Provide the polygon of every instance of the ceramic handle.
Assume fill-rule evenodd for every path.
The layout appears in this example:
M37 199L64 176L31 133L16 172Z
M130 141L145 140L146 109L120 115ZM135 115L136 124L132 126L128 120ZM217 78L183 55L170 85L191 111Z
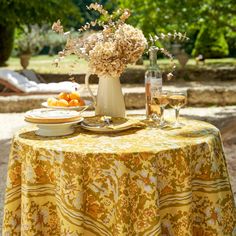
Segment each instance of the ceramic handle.
M96 105L96 98L93 93L90 87L89 83L89 79L91 74L89 73L87 73L85 77L85 84L89 92L89 93L91 96L93 100L95 107Z

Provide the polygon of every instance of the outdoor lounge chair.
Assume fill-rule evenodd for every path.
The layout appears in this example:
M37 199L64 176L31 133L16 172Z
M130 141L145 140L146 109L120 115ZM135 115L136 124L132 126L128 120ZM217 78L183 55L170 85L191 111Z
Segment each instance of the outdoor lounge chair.
M79 89L79 84L72 82L67 81L55 83L40 83L40 81L35 82L36 78L34 81L30 80L26 77L17 72L6 69L0 69L0 85L2 85L3 89L0 93L0 96L15 95L22 95L43 94L56 94L62 92L69 92L74 91Z

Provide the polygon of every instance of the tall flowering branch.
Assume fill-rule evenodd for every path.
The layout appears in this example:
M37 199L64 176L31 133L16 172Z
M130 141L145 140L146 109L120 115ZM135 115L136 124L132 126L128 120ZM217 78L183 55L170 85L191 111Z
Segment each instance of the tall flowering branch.
M160 42L162 40L171 39L183 41L188 40L190 39L186 36L186 33L183 34L179 32L174 31L174 33L168 33L166 34L162 33L159 35L153 35L155 36L149 35L149 41L150 41L152 46L154 46L156 42ZM172 67L172 71L167 74L167 79L170 80L175 77L174 76L173 73L176 68L176 64L175 64L173 55L167 50L168 49L156 47L157 53L158 51L160 52L168 58L170 59L171 67Z

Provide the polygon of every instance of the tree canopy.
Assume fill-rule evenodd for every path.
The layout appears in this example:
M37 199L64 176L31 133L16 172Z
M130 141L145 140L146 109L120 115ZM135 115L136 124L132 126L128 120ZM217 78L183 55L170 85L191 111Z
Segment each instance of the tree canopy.
M87 22L93 21L99 17L99 15L97 12L93 11L89 11L87 8L91 3L95 3L96 2L104 6L105 9L106 7L106 10L110 11L114 10L117 6L117 4L115 0L96 0L73 0L74 4L77 6L79 11L81 15L81 20L77 22L75 22L74 27L79 28Z
M236 7L235 0L177 0L124 0L46 0L48 1L36 0L27 1L25 0L1 0L0 15L0 51L6 50L2 53L4 59L0 58L0 62L6 60L10 54L14 37L14 28L22 25L39 24L50 24L60 18L64 26L73 27L77 29L87 22L91 21L100 16L95 12L87 10L86 5L96 2L103 5L110 12L118 7L127 8L131 9L132 15L128 22L142 29L145 35L171 32L175 30L182 32L186 32L190 39L185 46L186 52L191 53L198 34L203 26L215 29L220 29L224 35L229 46L231 55L236 55L235 47L236 25Z
M178 0L180 1L172 0L159 0L155 1L151 0L120 0L120 5L127 7L133 10L133 15L131 18L132 22L140 27L145 31L152 32L156 33L156 32L173 30L188 31L194 29L200 29L203 24L213 25L217 28L227 28L225 30L236 31L236 7L235 0L222 0L218 1L212 0Z
M78 9L72 0L49 0L45 1L39 0L28 1L22 0L1 0L0 17L0 23L3 25L12 24L17 25L24 24L47 23L51 23L59 18L66 19L67 21L79 18L79 13Z
M175 31L186 32L190 40L183 46L190 55L194 47L194 44L198 34L203 26L207 26L208 28L219 29L221 30L221 34L224 34L229 45L231 55L236 55L235 47L236 25L236 5L235 0L190 0L192 1L184 0L155 0L157 1L149 0L119 0L120 6L128 8L132 10L132 15L130 18L130 23L142 29L145 35L152 34L159 34L163 31L165 33ZM198 39L198 44L201 42Z
M63 19L64 23L71 21L77 20L79 17L79 13L78 9L72 0L46 0L48 1L36 0L29 1L21 0L1 0L0 15L0 65L4 65L5 61L9 58L13 47L14 34L14 30L16 26L20 26L23 24L27 25L32 24L50 24L55 21L59 18Z

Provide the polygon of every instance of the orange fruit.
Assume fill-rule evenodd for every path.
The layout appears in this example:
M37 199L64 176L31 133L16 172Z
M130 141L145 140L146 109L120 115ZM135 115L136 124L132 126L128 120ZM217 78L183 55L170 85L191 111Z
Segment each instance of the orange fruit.
M71 100L70 99L70 95L68 93L62 92L58 95L59 100L60 99L63 99L67 101Z
M61 106L64 107L68 106L68 101L64 99L61 99L57 101L57 106Z
M69 102L69 106L79 106L79 101L76 99L74 99Z
M80 98L80 96L78 92L74 91L75 92L71 92L69 95L69 96L71 100L75 99L79 100Z
M55 98L48 98L47 101L48 106L56 106L57 104L57 99Z

